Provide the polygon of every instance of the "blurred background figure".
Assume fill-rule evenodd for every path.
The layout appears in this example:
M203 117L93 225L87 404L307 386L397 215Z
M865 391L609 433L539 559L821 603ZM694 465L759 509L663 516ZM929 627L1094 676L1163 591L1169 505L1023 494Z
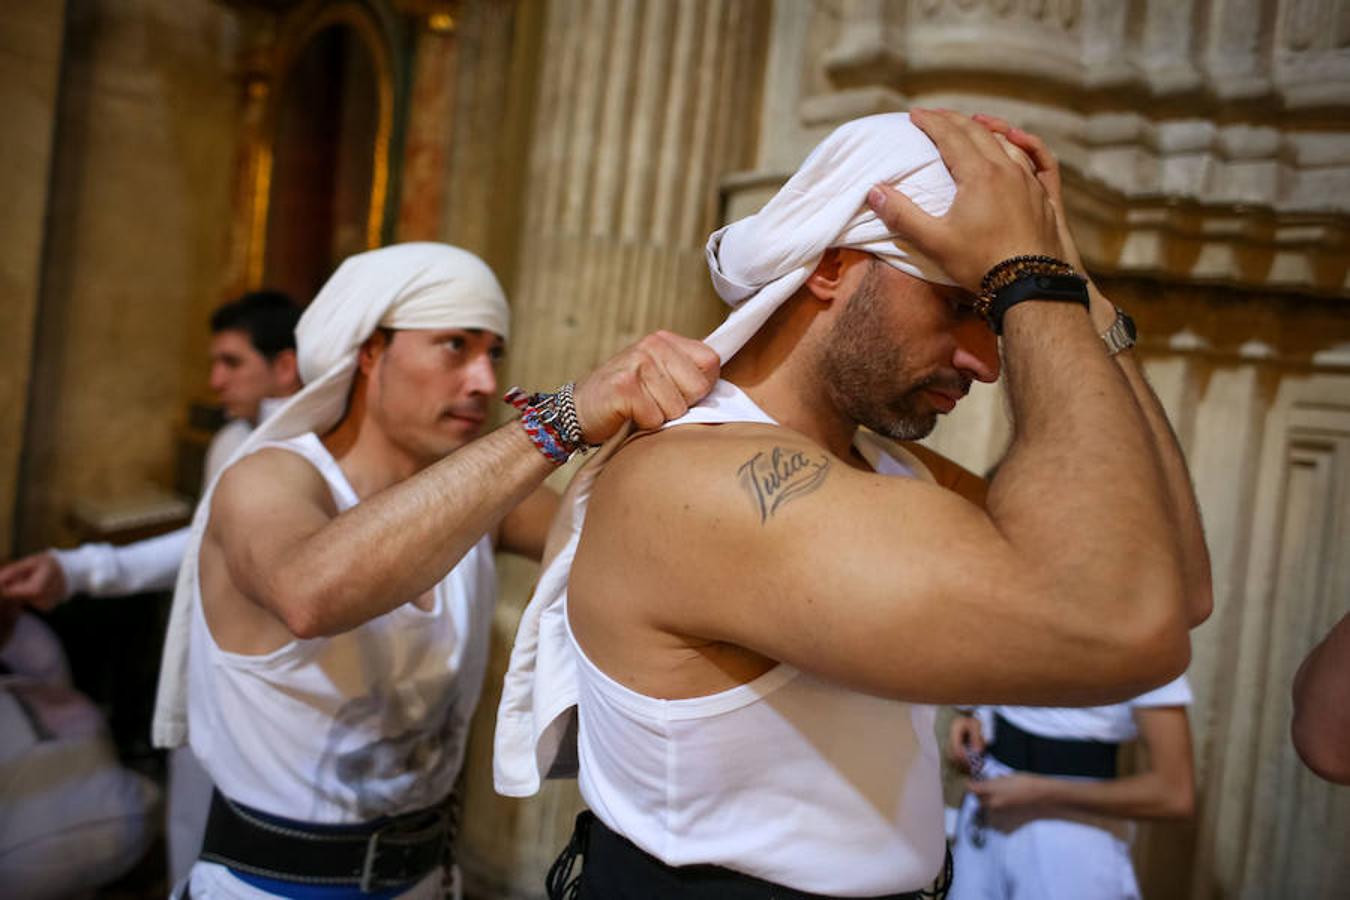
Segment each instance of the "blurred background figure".
M948 754L953 765L971 777L957 818L953 848L955 870L951 900L1103 900L1141 896L1130 857L1136 819L1187 819L1194 813L1195 785L1191 738L1186 709L1193 699L1185 676L1122 704L1081 708L996 706L959 710L950 727ZM1121 744L1138 740L1146 760L1136 773L1117 776L1117 755Z
M299 389L294 330L301 310L288 295L273 291L251 292L217 309L211 317L210 385L229 420L213 436L205 457L202 488L203 492L257 424ZM117 597L172 590L191 528L183 527L169 533L120 546L90 542L70 550L47 550L0 567L0 601L13 608L19 603L47 613L76 594L91 597ZM200 848L211 794L211 783L187 748L179 748L170 755L167 843L170 878L175 881L186 875ZM23 641L50 633L35 624L16 631L11 641L21 653Z
M68 665L58 639L39 618L9 601L0 601L0 786L0 895L28 900L74 897L118 878L135 866L159 833L160 791L149 778L121 766L101 713L89 699L72 687Z
M215 433L206 455L202 485L203 492L258 423L301 386L296 365L294 329L301 310L287 295L272 290L249 293L219 308L211 317L210 373L209 382L229 421ZM0 568L0 597L21 601L46 612L78 593L90 597L111 597L172 589L190 530L184 527L166 534L118 547L107 543L87 543L70 550L53 549L28 556Z

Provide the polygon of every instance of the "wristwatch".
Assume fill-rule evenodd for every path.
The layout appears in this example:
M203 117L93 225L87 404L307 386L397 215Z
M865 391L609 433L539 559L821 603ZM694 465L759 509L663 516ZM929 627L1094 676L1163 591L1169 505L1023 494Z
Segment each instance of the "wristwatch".
M1137 330L1133 319L1121 309L1117 307L1115 319L1109 328L1100 335L1107 348L1108 354L1113 356L1124 350L1131 348L1136 344L1137 336Z

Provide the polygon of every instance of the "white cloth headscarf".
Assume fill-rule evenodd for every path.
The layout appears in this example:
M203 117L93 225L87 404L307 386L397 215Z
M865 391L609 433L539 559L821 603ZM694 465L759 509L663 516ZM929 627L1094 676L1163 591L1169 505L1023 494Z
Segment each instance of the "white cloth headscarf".
M945 215L955 197L955 185L934 143L901 112L860 118L838 128L815 149L778 193L757 213L714 232L707 243L707 259L716 291L734 310L706 340L725 362L737 353L779 307L805 283L828 247L845 247L871 253L898 269L933 283L955 284L931 261L891 232L864 202L869 189L878 182L891 184L931 216ZM543 778L575 774L575 707L577 700L575 661L566 626L565 596L571 564L579 542L591 485L609 456L622 442L626 434L613 439L573 478L547 541L542 574L520 623L499 707L494 755L494 779L497 791L510 797L536 794Z
M873 184L889 183L931 216L945 215L955 196L954 183L933 142L901 112L864 117L839 127L813 150L794 175L759 212L715 231L707 241L706 254L715 290L734 311L706 340L726 362L752 337L779 306L805 283L827 248L840 247L868 252L910 275L947 286L955 283L931 261L892 232L864 202Z
M344 260L301 317L296 332L298 367L305 387L258 427L234 454L231 463L268 442L281 441L313 431L321 435L341 420L357 367L359 349L378 327L412 330L457 328L486 330L508 338L509 310L503 290L489 267L473 253L451 246L433 243L407 243L361 253ZM187 741L187 660L192 604L196 596L198 554L215 484L204 493L194 516L191 537L178 575L161 668L152 735L156 747L177 747Z

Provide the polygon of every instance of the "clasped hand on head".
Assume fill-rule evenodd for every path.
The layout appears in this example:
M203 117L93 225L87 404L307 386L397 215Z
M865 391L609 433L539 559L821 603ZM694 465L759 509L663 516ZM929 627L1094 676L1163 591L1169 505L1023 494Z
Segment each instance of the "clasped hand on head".
M877 185L868 195L868 204L893 232L901 235L932 260L965 290L978 293L983 276L997 263L1014 256L1031 254L1066 259L1067 254L1055 202L1032 164L1007 149L1016 142L973 119L949 110L911 110L911 120L934 141L956 185L956 197L947 213L937 218L926 213L900 192L886 185Z

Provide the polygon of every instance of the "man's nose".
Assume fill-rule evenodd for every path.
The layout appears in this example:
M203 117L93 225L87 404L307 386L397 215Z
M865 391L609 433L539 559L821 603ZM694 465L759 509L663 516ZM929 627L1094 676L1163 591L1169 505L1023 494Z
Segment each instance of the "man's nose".
M480 394L490 396L495 395L497 388L497 377L492 358L488 353L483 353L476 356L469 366L467 381L468 392L472 394Z
M996 381L1000 373L1000 360L997 337L987 323L981 318L970 316L961 322L956 331L956 348L953 360L954 367L975 380L988 383Z
M224 390L228 381L228 374L224 366L219 364L216 364L211 367L209 375L209 386L213 392L219 394Z

